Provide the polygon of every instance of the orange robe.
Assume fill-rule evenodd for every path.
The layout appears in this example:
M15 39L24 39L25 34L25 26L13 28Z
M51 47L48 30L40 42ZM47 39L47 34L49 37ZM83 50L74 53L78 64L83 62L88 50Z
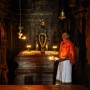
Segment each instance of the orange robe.
M62 58L69 58L72 65L75 63L75 49L73 43L69 40L64 40L66 41L62 41L60 45L60 50L59 57Z

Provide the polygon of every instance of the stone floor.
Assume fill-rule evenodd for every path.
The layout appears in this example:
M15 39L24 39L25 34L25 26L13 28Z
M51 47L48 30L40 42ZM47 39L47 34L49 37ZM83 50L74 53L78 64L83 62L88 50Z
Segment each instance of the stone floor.
M90 90L84 86L78 85L0 85L0 90Z

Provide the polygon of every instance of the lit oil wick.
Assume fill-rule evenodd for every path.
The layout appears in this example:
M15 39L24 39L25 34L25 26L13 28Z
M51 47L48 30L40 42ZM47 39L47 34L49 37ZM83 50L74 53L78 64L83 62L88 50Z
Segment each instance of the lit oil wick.
M57 48L57 46L56 45L54 47L53 45L54 52Z
M28 48L29 51L31 47L32 46L28 44L28 45L25 46Z

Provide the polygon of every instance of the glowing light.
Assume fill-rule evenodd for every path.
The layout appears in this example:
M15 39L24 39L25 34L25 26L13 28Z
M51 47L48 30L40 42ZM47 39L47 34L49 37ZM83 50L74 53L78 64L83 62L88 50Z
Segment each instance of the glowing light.
M38 49L38 44L36 46Z
M49 60L54 60L55 61L59 60L59 58L54 56L49 56Z
M48 52L48 44L46 44L46 49Z
M55 57L53 56L49 56L49 60L55 60Z
M36 43L36 50L38 50L38 43Z
M53 48L55 52L55 49L57 49L57 46L55 45L54 44Z
M57 51L45 51L45 54L48 55L58 55L59 52Z
M25 47L30 48L31 48L31 45L28 45Z
M28 50L31 48L31 45L29 44L25 46L29 49Z
M31 50L27 50L23 51L19 54L22 55L36 55L34 54L40 55L41 53L41 51ZM59 52L57 51L45 51L45 55L50 55L49 59L52 60L53 57L51 56L58 55ZM59 58L57 57L55 57L55 60Z
M24 36L20 39L26 40L26 36Z
M55 57L55 61L58 60L60 59L57 57Z
M21 39L22 35L24 34L20 31L19 33L18 31L19 39Z

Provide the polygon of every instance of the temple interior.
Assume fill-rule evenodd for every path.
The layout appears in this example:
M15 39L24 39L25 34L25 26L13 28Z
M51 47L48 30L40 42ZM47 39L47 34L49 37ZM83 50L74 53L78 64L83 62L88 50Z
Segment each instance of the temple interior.
M90 24L90 1L88 0L0 0L0 90L14 90L22 88L22 90L29 89L35 90L39 87L39 90L55 90L61 90L59 89L64 90L64 85L58 86L55 85L58 62L56 59L58 59L57 55L59 54L60 44L62 40L62 33L67 31L70 35L70 40L74 43L75 49L75 56L76 62L74 66L73 64L72 71L72 85L67 87L68 86L65 86L65 90L72 90L80 90L78 89L86 90L90 89ZM17 88L14 88L15 84ZM84 89L85 86L88 89ZM73 85L78 85L74 87ZM11 85L12 85L14 86L9 87ZM20 85L19 88L17 85ZM5 85L5 87L3 86L1 85ZM20 86L23 85L22 87ZM31 86L26 86L29 85ZM39 85L41 86L36 86Z

